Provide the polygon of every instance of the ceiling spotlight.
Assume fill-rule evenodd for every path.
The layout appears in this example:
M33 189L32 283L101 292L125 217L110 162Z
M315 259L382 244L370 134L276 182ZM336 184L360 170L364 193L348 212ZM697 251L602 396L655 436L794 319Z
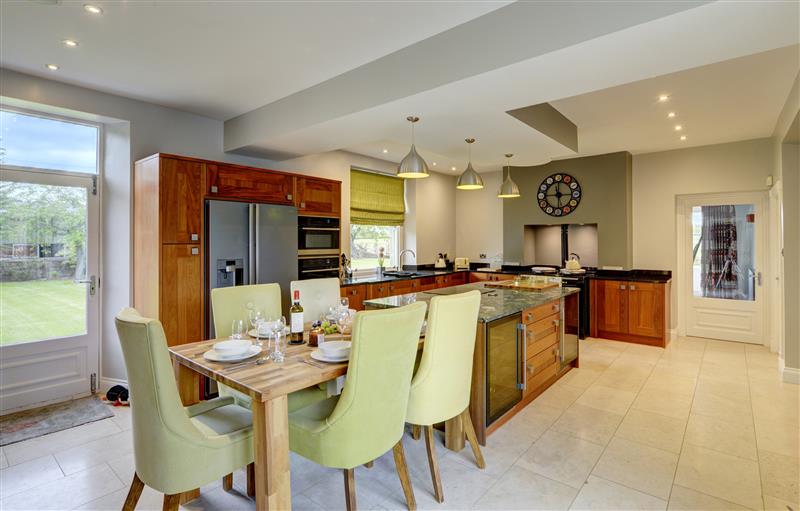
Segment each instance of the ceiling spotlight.
M432 162L432 166L436 166L438 164L436 162Z
M683 129L682 125L677 125L674 127L675 131L681 131Z
M451 171L455 171L458 169L454 166L452 166L451 169Z
M383 154L387 154L389 151L388 149L384 148L382 151Z
M687 136L686 135L682 135L680 138L681 141L685 141L687 138Z
M667 115L668 118L674 118L676 115L676 113L674 112L669 112Z
M669 96L665 94L663 94L658 96L658 101L661 102L666 102L669 98Z
M85 4L84 6L84 10L92 14L97 15L102 15L104 10L97 6L89 4Z
M79 46L79 44L77 41L70 39L66 39L61 42L66 46L72 48Z
M59 66L54 64L46 64L46 68L52 71L57 71L59 68Z

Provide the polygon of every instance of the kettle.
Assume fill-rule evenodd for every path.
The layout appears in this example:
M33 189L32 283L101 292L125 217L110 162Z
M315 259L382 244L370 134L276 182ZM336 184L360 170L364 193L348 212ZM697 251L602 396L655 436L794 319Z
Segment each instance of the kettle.
M435 268L446 268L447 265L446 260L446 254L440 253L439 253L434 265Z
M581 270L581 265L579 256L575 253L571 253L568 260L565 261L565 268L568 270Z

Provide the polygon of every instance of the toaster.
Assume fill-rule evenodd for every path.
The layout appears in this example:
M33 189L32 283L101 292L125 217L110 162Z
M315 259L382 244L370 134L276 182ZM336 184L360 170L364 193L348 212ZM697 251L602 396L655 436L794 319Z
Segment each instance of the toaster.
M457 270L469 270L470 266L469 263L469 259L465 257L456 257L454 261L454 269Z

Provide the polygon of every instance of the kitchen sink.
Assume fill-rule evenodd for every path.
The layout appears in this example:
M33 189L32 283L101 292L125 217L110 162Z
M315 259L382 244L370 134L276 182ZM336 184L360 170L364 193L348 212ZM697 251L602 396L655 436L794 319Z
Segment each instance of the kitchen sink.
M413 277L422 275L421 273L409 271L384 271L383 275L387 276L396 277Z

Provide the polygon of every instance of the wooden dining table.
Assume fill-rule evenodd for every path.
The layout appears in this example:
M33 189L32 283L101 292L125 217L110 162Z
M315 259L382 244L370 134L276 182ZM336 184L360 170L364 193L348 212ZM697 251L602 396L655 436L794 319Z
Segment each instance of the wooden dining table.
M200 374L249 395L252 400L255 479L255 498L257 510L287 510L291 508L288 408L288 394L293 392L329 381L346 374L348 363L327 363L314 360L310 355L316 349L305 344L287 346L284 361L280 363L269 361L260 365L256 363L258 356L241 363L212 362L202 357L218 340L203 341L173 346L169 348L181 398L185 407L200 400ZM464 438L460 419L446 422L446 437ZM199 496L199 489L184 495L183 502ZM420 346L425 341L421 337Z

